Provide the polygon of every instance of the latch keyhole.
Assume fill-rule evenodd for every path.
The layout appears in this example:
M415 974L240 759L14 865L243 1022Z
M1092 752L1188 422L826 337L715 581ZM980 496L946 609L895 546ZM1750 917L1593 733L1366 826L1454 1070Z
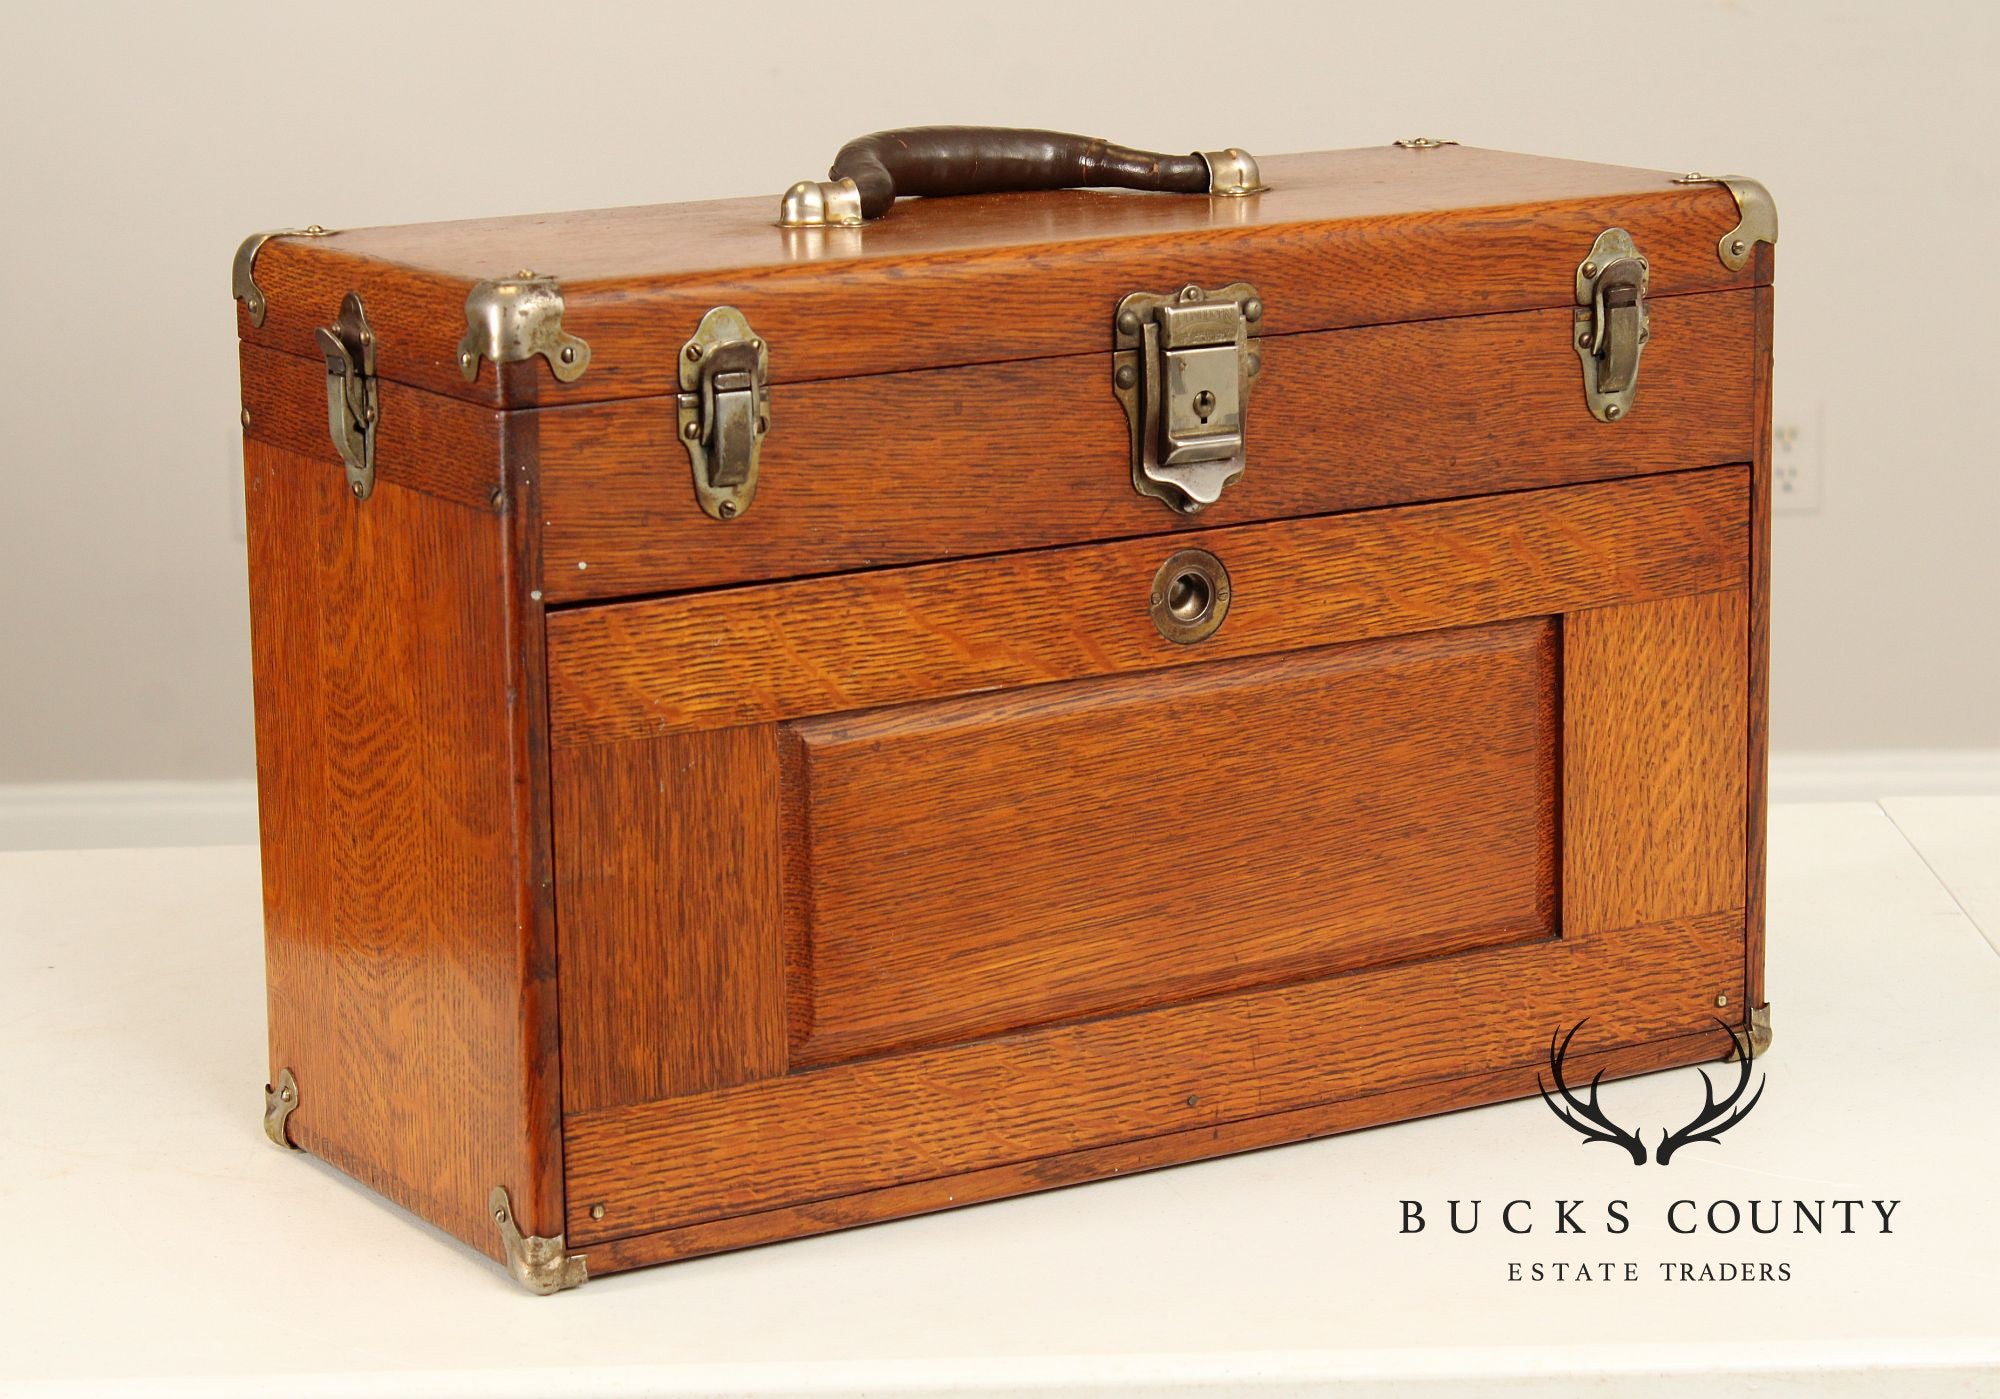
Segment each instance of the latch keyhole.
M1191 403L1198 418L1203 424L1207 423L1216 406L1216 397L1210 390L1200 390Z

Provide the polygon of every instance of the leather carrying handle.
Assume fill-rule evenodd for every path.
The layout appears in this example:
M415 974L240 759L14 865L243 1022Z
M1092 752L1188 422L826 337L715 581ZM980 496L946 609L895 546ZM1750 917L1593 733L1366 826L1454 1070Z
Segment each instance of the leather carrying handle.
M855 223L882 217L901 196L936 196L1099 187L1192 194L1243 195L1262 189L1255 160L1239 149L1175 156L1123 147L1100 139L1042 130L939 126L880 132L851 141L840 149L824 182L802 181L785 193L780 224L793 228Z

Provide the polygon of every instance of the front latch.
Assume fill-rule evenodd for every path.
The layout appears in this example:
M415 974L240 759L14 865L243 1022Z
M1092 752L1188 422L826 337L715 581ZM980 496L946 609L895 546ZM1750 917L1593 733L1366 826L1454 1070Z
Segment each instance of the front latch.
M318 328L316 335L325 360L330 435L344 463L349 490L357 500L366 500L371 495L375 480L374 461L375 439L379 408L374 334L369 326L359 296L351 291L343 299L335 325Z
M691 460L696 495L702 509L712 518L728 521L748 511L756 493L761 442L771 426L767 346L736 308L720 305L705 314L695 334L683 347L679 363L678 432Z
M1635 393L1641 356L1649 335L1649 313L1646 302L1650 267L1625 230L1612 227L1601 232L1576 273L1573 339L1582 364L1586 398L1591 413L1600 421L1615 422L1630 412Z
M1114 320L1114 392L1125 409L1131 432L1133 485L1140 494L1159 499L1183 513L1196 513L1214 502L1245 470L1245 416L1250 388L1262 365L1251 338L1264 310L1253 286L1236 283L1211 291L1191 284L1172 294L1133 293L1120 300Z

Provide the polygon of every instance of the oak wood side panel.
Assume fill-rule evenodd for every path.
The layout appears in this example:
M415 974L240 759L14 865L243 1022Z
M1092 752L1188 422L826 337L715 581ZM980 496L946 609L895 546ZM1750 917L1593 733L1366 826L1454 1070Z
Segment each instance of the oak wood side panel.
M253 439L244 443L272 1070L293 1069L301 1095L289 1125L293 1141L483 1251L498 1256L498 1237L484 1205L493 1185L507 1185L530 1228L558 1228L560 1172L549 1026L541 1022L543 956L524 835L533 820L522 766L529 727L503 518L384 481L364 507L350 498L339 470Z
M1773 309L1774 290L1768 285L1757 290L1755 335L1751 346L1754 393L1752 419L1755 449L1750 484L1750 558L1748 610L1748 684L1746 890L1746 948L1747 1008L1764 1006L1767 859L1771 529L1772 517L1771 440ZM1760 244L1759 251L1769 258L1773 250Z
M1704 1024L1720 987L1741 994L1743 923L1739 910L1582 947L1556 939L947 1047L848 1063L690 1098L569 1117L566 1126L570 1242L580 1245L1269 1114L1381 1090L1525 1065L1546 1054L1550 1030L1588 1016L1599 1034L1616 1044L1692 1032Z
M1746 849L1747 591L1737 589L1574 613L1565 625L1565 931L1580 937L1743 905Z
M1609 426L1587 414L1567 309L1442 320L1262 339L1263 369L1248 406L1248 472L1199 518L1179 515L1131 490L1127 418L1110 391L1108 353L797 384L776 393L754 508L731 523L711 520L697 506L671 400L639 400L541 411L549 598L557 602L622 596L1274 519L1751 460L1753 382L1721 347L1752 341L1755 292L1654 299L1642 388L1630 417Z
M593 742L823 714L990 689L1166 667L1742 585L1746 566L1746 469L1733 467L1394 510L1212 530L1167 541L1150 539L562 611L549 617L549 660L554 742ZM1189 543L1213 550L1230 572L1234 602L1221 630L1199 645L1178 645L1161 638L1147 613L1152 577L1171 548Z
M581 1248L593 1276L978 1203L1349 1131L1534 1094L1545 1067L1540 1062L1344 1098L1336 1101L974 1171L928 1179L704 1223L594 1243ZM1588 1039L1580 1036L1572 1060L1579 1083L1600 1074L1609 1079L1712 1060L1726 1050L1712 1025L1706 1033L1666 1037L1602 1051L1583 1052Z
M1717 238L1738 221L1734 201L1719 185L1676 186L1669 175L1457 147L1417 153L1387 147L1267 159L1268 192L1244 200L1084 190L906 202L867 228L800 231L773 227L777 191L751 199L342 232L324 239L281 239L263 245L255 272L270 301L266 324L253 328L239 308L239 333L250 342L311 358L313 326L329 323L345 291L360 291L376 329L382 375L447 395L512 406L652 396L677 391L677 349L712 305L736 305L772 346L771 371L778 384L1105 349L1113 307L1126 292L1249 280L1262 292L1271 334L1569 305L1576 266L1605 226L1626 227L1650 259L1653 292L1661 296L1753 286L1758 265L1731 273L1714 254ZM469 383L456 362L470 286L523 267L560 278L565 298L564 328L591 344L588 372L563 385L539 361L497 381L489 364Z
M785 1072L784 970L780 931L778 753L775 731L767 726L665 736L623 744L556 750L554 764L565 1110L570 1113L703 1091Z
M792 1063L799 1066L978 1036L1555 934L1557 717L1555 623L1541 619L1307 652L805 721L789 728L807 817L798 836L811 892L786 908L795 1004Z

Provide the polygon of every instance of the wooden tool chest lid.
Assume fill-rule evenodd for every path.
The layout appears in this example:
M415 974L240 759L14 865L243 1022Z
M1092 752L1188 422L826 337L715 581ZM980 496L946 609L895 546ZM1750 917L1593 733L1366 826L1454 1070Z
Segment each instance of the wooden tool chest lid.
M733 305L769 344L769 378L778 384L1109 350L1115 306L1126 293L1249 282L1260 290L1263 336L1571 305L1578 266L1602 229L1624 227L1651 263L1651 296L1709 292L1769 282L1772 254L1726 184L1656 172L1443 145L1373 148L1264 158L1265 192L1239 197L1076 190L903 200L885 217L859 227L779 228L775 196L249 239L237 260L239 332L248 343L316 360L315 328L333 323L345 294L359 294L376 341L376 371L383 379L507 408L652 396L680 391L678 355L708 310ZM484 350L501 343L529 357L496 368Z

